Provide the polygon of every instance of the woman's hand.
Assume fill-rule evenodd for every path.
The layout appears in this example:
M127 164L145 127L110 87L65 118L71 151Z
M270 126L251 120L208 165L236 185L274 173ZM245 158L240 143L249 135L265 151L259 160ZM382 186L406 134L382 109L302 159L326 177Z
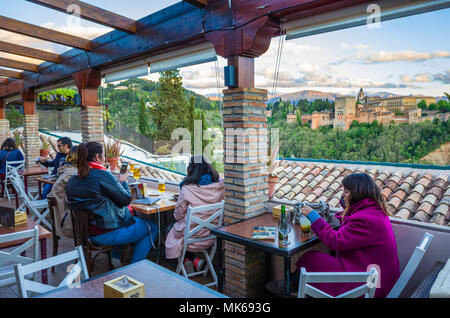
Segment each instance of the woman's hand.
M303 214L306 216L312 211L314 210L310 207L305 205L305 206L302 207L301 212Z
M128 177L128 172L127 172L123 174L120 174L119 177L119 181L120 183L125 182L127 181Z

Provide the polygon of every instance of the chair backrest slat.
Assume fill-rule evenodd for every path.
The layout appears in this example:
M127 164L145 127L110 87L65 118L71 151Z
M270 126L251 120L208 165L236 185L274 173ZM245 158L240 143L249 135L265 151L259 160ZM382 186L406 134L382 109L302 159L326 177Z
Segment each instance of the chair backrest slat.
M16 264L14 267L16 278L18 284L19 296L23 298L28 298L28 292L42 293L50 291L60 287L72 285L80 273L83 280L89 279L89 276L84 257L83 251L81 246L77 246L75 250L53 257L34 263L27 265ZM31 281L25 278L28 274L35 273L44 269L50 268L54 266L72 261L73 260L78 260L77 264L73 266L71 270L57 287L52 286L39 283L35 281Z
M219 203L196 207L189 206L186 217L186 221L184 239L185 237L184 244L185 246L191 243L190 241L195 234L204 228L213 229L222 226L223 222L224 202L223 200ZM200 218L194 214L196 214L204 212L218 210L209 216L205 219ZM208 235L208 237L199 238L196 242L210 239ZM215 220L218 224L214 224ZM194 227L191 229L192 225Z
M419 265L433 238L433 235L427 232L426 232L423 237L419 245L415 247L414 251L412 255L402 273L394 286L386 298L398 298L401 293L407 284Z

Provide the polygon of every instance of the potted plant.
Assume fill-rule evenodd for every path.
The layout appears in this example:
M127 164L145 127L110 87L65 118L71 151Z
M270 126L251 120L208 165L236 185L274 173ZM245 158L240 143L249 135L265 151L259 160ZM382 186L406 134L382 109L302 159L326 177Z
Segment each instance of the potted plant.
M274 173L275 169L279 166L282 161L277 161L276 159L278 155L279 149L281 145L278 145L273 151L269 152L269 161L267 162L269 177L268 181L269 187L269 198L272 198L274 194L276 185L279 180L279 177Z
M23 145L23 139L20 131L19 130L15 130L14 132L13 130L13 138L18 149L19 148Z
M123 153L125 151L121 151L120 143L119 140L110 140L112 141L106 143L105 146L105 157L110 166L111 171L113 171L117 170L118 160Z
M47 157L49 154L50 142L49 144L46 140L42 140L42 145L40 151L40 156L43 157Z

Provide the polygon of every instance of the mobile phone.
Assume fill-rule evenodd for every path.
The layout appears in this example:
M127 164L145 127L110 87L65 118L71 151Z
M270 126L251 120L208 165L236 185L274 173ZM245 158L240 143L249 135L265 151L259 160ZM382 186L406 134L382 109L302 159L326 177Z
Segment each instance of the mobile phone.
M120 170L120 174L125 174L127 172L128 168L128 162L124 162L124 164L123 162Z

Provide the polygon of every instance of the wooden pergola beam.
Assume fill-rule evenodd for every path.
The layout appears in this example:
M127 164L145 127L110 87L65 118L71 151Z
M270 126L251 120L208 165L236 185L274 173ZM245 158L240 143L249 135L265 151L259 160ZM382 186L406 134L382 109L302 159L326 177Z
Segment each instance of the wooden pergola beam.
M37 49L27 47L23 46L2 41L0 41L0 51L8 53L27 57L42 60L59 64L61 63L61 59L60 55L53 53Z
M0 76L2 76L11 78L20 79L22 78L21 72L13 71L2 69L0 67Z
M8 80L7 78L0 78L0 84L3 85L7 85L9 81Z
M75 36L50 29L38 26L3 16L0 16L0 29L12 32L17 33L47 41L64 45L71 47L76 48L87 51L91 50L91 42L92 41Z
M0 57L0 66L22 70L25 70L31 72L37 73L39 70L38 65L10 59Z
M27 1L53 9L65 13L72 14L72 12L67 10L77 5L81 12L74 12L80 14L80 18L87 20L128 33L136 33L136 21L123 16L98 7L86 3L82 1L72 0L27 0Z
M208 5L207 0L182 0L190 4L200 8L204 8Z

